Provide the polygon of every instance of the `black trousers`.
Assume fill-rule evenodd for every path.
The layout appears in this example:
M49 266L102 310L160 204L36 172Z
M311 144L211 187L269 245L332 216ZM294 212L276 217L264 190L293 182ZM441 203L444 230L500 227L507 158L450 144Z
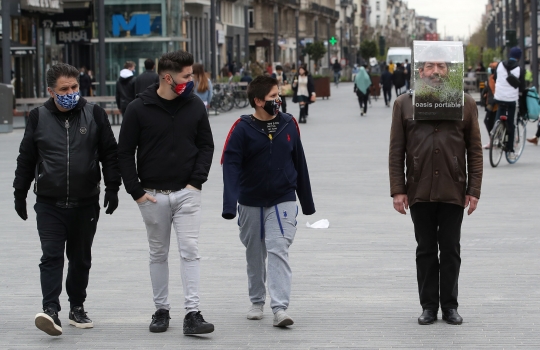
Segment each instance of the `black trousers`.
M484 119L484 123L489 134L492 130L494 126L496 119L496 111L486 111L486 114Z
M458 308L458 281L461 262L460 253L460 242L461 228L464 212L464 207L458 205L438 202L421 202L413 205L410 209L412 220L414 224L415 235L417 243L416 257L417 275L420 303L423 309L438 310L440 304L442 310ZM440 250L440 259L438 255Z
M52 204L36 203L34 207L37 215L37 226L43 254L41 258L40 269L41 286L43 297L43 307L51 307L57 311L61 310L59 298L62 290L62 285L64 261L64 250L69 263L66 284L66 291L69 297L70 307L83 305L86 298L86 290L89 278L89 271L91 267L91 249L99 217L99 203L77 208L59 208Z
M356 92L358 100L360 107L361 111L363 108L363 113L367 113L367 106L369 98L369 94L365 94L357 90Z
M385 102L386 105L390 103L391 101L392 96L391 87L389 88L383 88L383 91Z

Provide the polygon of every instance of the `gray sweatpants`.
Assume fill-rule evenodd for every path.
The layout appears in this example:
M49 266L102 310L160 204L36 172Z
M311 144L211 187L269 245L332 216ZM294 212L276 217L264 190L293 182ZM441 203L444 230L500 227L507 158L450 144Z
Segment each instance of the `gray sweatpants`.
M138 205L146 226L149 245L149 261L150 273L153 290L153 297L156 309L170 309L168 297L169 273L168 258L172 225L176 234L181 260L181 276L185 301L184 305L186 312L197 311L199 306L200 258L198 251L198 237L200 226L201 200L201 192L197 190L183 189L166 195L152 191L146 192L156 198L157 203L146 201Z
M266 297L266 258L268 254L268 290L270 295L272 312L276 313L279 309L286 310L289 304L291 289L292 272L289 265L288 252L289 247L293 242L296 231L296 217L298 213L298 208L296 202L284 202L272 207L254 207L239 205L239 219L240 239L246 248L247 271L249 296L252 304L264 304Z

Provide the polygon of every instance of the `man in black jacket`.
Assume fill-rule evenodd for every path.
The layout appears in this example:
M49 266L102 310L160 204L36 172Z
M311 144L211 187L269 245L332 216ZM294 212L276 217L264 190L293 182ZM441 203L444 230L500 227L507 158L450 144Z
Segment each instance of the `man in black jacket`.
M116 86L116 94L115 94L117 106L120 110L123 116L129 103L135 98L134 81L135 81L134 72L136 66L133 61L127 61L124 66L124 69L120 70L120 75L117 81Z
M168 283L169 279L168 257L172 224L176 233L181 259L181 271L185 301L184 334L200 334L213 332L214 326L204 320L199 310L199 281L200 269L198 247L198 239L200 224L202 183L206 182L211 165L214 148L213 139L205 105L193 92L193 56L184 50L164 54L159 60L158 71L160 82L144 91L127 109L121 128L119 140L119 161L121 173L127 191L137 203L146 226L150 253L150 273L156 310L149 327L151 332L165 332L169 325Z
M51 97L44 105L31 111L18 156L14 182L16 211L23 220L27 220L26 196L33 180L34 192L37 196L35 208L37 219L37 226L43 254L40 266L41 285L43 297L43 313L36 314L35 323L38 328L50 335L62 335L62 329L58 314L61 309L59 299L62 288L62 278L64 262L64 247L69 261L66 288L70 303L69 323L79 328L92 328L93 324L85 312L84 307L91 263L91 249L99 216L100 172L99 161L102 165L105 188L104 206L108 207L106 213L111 215L118 206L118 191L121 183L117 155L117 144L105 111L97 105L89 104L79 93L79 70L67 64L56 64L47 71L48 91Z
M385 101L385 105L390 108L390 104L392 96L391 91L393 83L393 77L392 73L389 72L389 68L390 67L386 66L382 75L381 76L381 84L383 89L383 93Z
M158 74L154 72L155 63L153 59L147 58L144 63L146 71L144 72L135 79L134 86L134 94L136 95L143 92L150 86L159 83L159 78Z

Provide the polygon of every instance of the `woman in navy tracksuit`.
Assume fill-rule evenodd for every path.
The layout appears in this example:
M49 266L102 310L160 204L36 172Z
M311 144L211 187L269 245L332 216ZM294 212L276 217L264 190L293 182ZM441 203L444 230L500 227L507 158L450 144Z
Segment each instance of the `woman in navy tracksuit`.
M262 319L266 294L266 268L265 260L268 253L268 288L271 299L271 307L274 314L274 326L281 327L292 325L293 321L286 313L289 303L292 276L288 261L288 249L296 234L297 194L305 215L312 215L315 211L307 166L301 141L299 127L292 115L279 112L280 100L278 95L277 80L271 77L259 76L248 86L248 97L255 110L255 114L242 116L232 127L225 144L222 159L224 186L223 218L228 219L235 219L238 203L240 238L246 249L249 294L252 305L247 315L248 319Z

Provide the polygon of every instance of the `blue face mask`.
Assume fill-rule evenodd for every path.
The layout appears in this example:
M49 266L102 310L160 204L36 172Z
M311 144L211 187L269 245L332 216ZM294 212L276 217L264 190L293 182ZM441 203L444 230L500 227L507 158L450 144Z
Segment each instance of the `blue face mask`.
M78 92L74 92L74 93L63 95L61 95L54 93L56 96L56 102L63 108L69 110L75 108L80 98L80 93Z

